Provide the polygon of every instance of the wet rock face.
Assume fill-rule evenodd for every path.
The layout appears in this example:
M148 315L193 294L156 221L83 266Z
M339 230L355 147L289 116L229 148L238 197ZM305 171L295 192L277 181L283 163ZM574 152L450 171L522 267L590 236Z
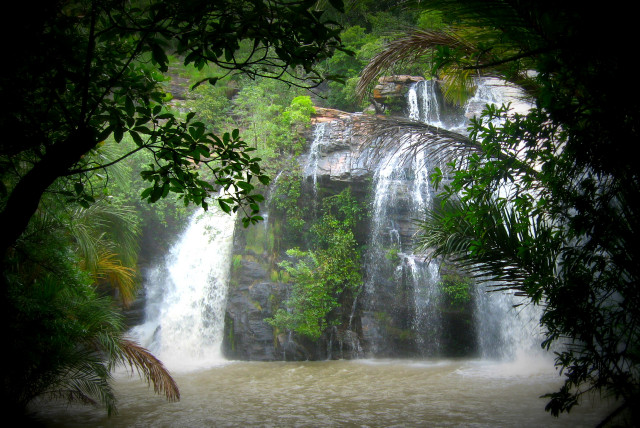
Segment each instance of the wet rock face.
M232 270L226 314L224 350L226 358L248 360L315 360L331 358L342 359L358 358L382 351L382 355L396 355L392 349L373 349L366 339L371 336L364 329L378 328L371 323L365 325L361 320L361 310L350 307L340 307L338 319L352 319L348 328L344 326L331 328L318 340L314 342L287 332L277 331L263 320L274 315L287 299L288 284L272 281L277 260L285 259L285 255L267 249L268 237L262 237L263 245L247 245L248 241L255 241L255 236L249 239L247 234L257 232L236 231L235 257L243 259ZM300 160L304 167L303 203L310 208L318 204L314 197L336 194L348 187L364 207L370 204L373 177L380 159L371 147L372 135L379 131L380 124L393 123L386 116L344 112L332 109L316 108L316 114L312 119L314 125L307 136L310 147L309 154ZM407 241L413 232L410 225L409 202L399 195L397 204L391 214L401 233ZM392 302L398 317L403 318L407 314L405 300L393 294L396 288L390 284L386 302ZM390 348L397 347L398 343L406 346L396 349L398 355L402 354L404 347L411 346L410 340L405 339L406 334L400 333L401 338L388 344ZM361 223L356 232L365 243L370 232L369 221ZM302 236L296 246L304 249L306 245ZM278 221L271 212L269 218L270 225Z
M281 284L267 281L269 274L257 261L243 260L241 264L232 274L232 278L229 290L225 320L225 333L223 341L223 351L225 356L230 359L269 361L281 359L276 353L274 328L263 320L272 316L276 309L275 305L284 299L285 291Z
M372 278L369 291L364 290L355 305L342 305L336 318L350 321L328 329L318 341L312 341L271 327L264 319L272 317L288 298L289 283L279 282L277 262L286 259L285 250L292 247L308 248L304 235L283 249L273 243L285 231L271 227L277 224L283 228L283 221L270 211L264 232L258 233L255 228L237 230L232 273L226 314L224 352L227 358L247 360L314 360L332 358L388 357L436 355L437 351L459 356L468 353L473 345L471 338L460 339L459 329L471 332L468 309L443 312L437 323L446 331L440 335L441 351L424 347L422 336L431 333L430 318L416 309L416 302L423 298L417 294L415 272L424 270L422 259L409 262L415 225L415 196L416 170L404 164L397 164L393 169L392 201L385 209L385 225L380 227L379 234L389 238L375 240L378 254L372 251L373 220L362 221L356 232L359 242L369 247L363 255L363 262L377 267L366 272ZM310 214L318 207L319 198L337 194L347 187L367 211L372 215L376 189L376 171L383 165L385 143L397 144L401 121L386 114L366 113L348 113L338 110L317 107L306 137L309 146L308 153L300 159L304 181L300 202ZM425 79L411 76L382 77L374 93L374 101L387 109L397 101L401 114L407 102L406 94L411 85ZM413 321L418 317L422 317L419 326ZM386 130L396 129L389 138ZM247 238L251 233L262 236Z
M307 136L310 146L309 154L304 161L307 167L305 173L307 177L325 185L331 185L331 182L354 183L360 183L366 180L372 173L366 147L377 118L373 116L355 113L347 113L332 109L316 108L316 115L312 120L314 132Z
M401 115L406 104L406 94L411 84L424 80L424 78L419 76L399 75L393 76L384 76L380 78L378 84L373 88L372 101L378 113L389 112L390 114Z

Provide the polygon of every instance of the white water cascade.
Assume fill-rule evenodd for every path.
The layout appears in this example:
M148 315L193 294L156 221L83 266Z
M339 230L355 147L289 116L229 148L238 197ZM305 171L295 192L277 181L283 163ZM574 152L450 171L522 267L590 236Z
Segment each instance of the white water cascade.
M203 368L218 364L222 361L221 348L224 326L224 315L231 262L235 217L224 213L212 204L208 212L200 210L190 218L188 227L170 251L163 263L148 272L144 285L146 294L145 323L132 329L131 334L172 370L189 370Z
M305 176L312 176L313 180L313 190L315 195L317 195L317 185L318 163L322 146L323 146L326 127L326 123L320 123L315 126L313 136L313 140L310 147L308 158L305 169Z
M540 348L542 333L539 323L542 308L526 304L527 300L505 291L490 292L491 288L483 285L475 286L474 300L475 304L474 317L477 344L482 357L503 360L525 360L538 359L544 353ZM480 114L486 104L500 105L510 103L511 112L525 114L532 106L530 102L526 101L521 90L496 78L487 78L478 80L476 94L464 105L464 115L455 112L449 119L443 113L442 97L435 81L426 81L415 83L408 92L407 99L409 117L431 125L443 127L456 132L465 133L469 118Z
M422 152L412 158L406 158L404 146L396 150L388 152L379 162L374 174L373 203L369 248L366 258L366 276L365 291L371 312L384 307L385 294L381 289L388 289L391 284L385 284L386 271L388 262L395 263L393 278L394 287L407 290L410 309L412 313L407 314L411 320L411 324L402 327L411 330L418 353L424 356L438 355L441 330L441 321L437 312L430 309L435 306L440 294L437 285L439 279L437 269L423 261L424 257L414 254L410 238L407 234L409 226L400 222L419 217L424 210L429 209L432 203L432 195L429 185L427 161ZM375 353L376 342L380 342L380 338L372 337L368 340L372 343Z

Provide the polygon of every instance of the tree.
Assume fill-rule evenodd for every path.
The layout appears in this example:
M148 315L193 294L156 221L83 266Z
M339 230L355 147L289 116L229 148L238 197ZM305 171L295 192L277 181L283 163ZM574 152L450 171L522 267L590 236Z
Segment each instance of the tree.
M285 260L279 264L290 276L292 282L290 298L285 302L286 308L279 308L272 318L265 319L268 323L277 328L290 330L314 340L318 340L330 325L338 325L346 321L331 313L341 306L348 307L355 299L363 284L360 268L360 252L355 238L354 229L358 221L362 220L361 209L348 188L339 194L325 198L322 202L322 216L310 228L313 246L311 250L305 251L295 248L288 250L286 254L295 259L295 264Z
M556 364L566 381L559 391L547 395L550 400L545 408L555 415L571 409L586 394L594 391L617 398L621 406L604 420L605 424L624 411L630 419L625 422L637 424L640 417L634 405L640 396L640 300L638 250L640 180L634 159L628 157L631 142L639 139L636 123L640 118L640 103L635 84L622 96L608 85L628 70L628 53L622 45L602 38L602 34L616 34L619 40L624 40L633 24L613 5L596 9L564 3L501 0L497 1L433 1L420 4L441 10L451 25L446 31L416 33L382 53L364 73L371 78L389 61L410 60L427 52L433 57L433 73L440 73L459 99L477 74L496 75L521 85L537 104L526 116L508 114L508 108L487 108L482 119L475 120L470 128L471 155L453 160L448 171L437 171L435 178L443 181L443 206L422 221L422 247L435 247L437 255L451 256L479 278L496 282L498 288L513 290L544 308L541 324L546 329L545 349L556 343Z
M48 393L86 402L99 401L111 412L116 404L108 382L113 364L124 363L136 368L170 399L178 399L177 388L158 360L123 336L123 324L109 300L98 296L94 282L107 272L99 266L111 264L110 272L120 271L120 280L126 279L128 271L107 252L97 257L79 257L72 248L82 249L82 239L69 239L70 225L82 226L81 217L69 222L68 216L78 205L89 211L99 187L108 185L115 164L136 153L146 151L153 159L140 173L149 186L140 195L151 204L175 192L187 205L191 203L207 208L208 197L222 189L217 201L225 212L244 210L244 226L260 221L258 202L263 198L254 192L256 181L266 184L270 181L237 130L216 135L190 113L183 117L167 109L167 98L158 85L168 65L168 53L182 58L185 65L200 69L211 63L222 73L197 82L213 84L232 73L283 80L297 86L314 86L323 78L314 68L314 63L340 48L339 28L325 18L312 0L191 0L38 0L28 3L12 2L3 12L20 21L21 26L3 26L3 40L9 41L5 55L12 60L0 73L0 95L10 103L3 103L0 113L0 219L1 295L3 323L8 328L12 371L2 376L2 401L18 412L35 396ZM136 147L111 161L100 155L106 140L120 143L127 136ZM96 227L84 237L106 250L114 247ZM47 217L62 227L47 227ZM331 0L330 4L342 9L341 0ZM47 199L56 200L55 205L42 204Z
M12 5L14 16L28 17L16 32L3 35L5 40L13 40L6 55L12 59L12 67L4 69L0 81L2 97L13 101L3 107L0 123L3 141L0 152L2 205L0 219L7 231L0 240L0 253L4 255L24 231L44 192L58 179L71 183L68 198L86 205L94 201L90 189L84 188L88 174L108 167L87 155L111 135L118 143L126 133L137 143L137 150L152 150L156 161L141 174L151 184L142 196L151 203L173 192L179 193L185 202L208 206L205 197L220 187L227 193L219 202L226 211L248 205L246 224L258 221L257 206L261 196L253 194L252 178L268 182L258 163L236 132L217 137L189 115L183 121L164 109L163 92L158 89L158 71L167 71L167 53L172 52L184 58L184 63L200 68L209 63L217 65L226 74L235 72L279 79L295 78L290 68L301 67L307 74L306 80L290 80L293 85L317 84L321 77L312 65L339 47L338 30L329 22L323 22L323 12L311 9L316 2L310 0L170 1L77 0L73 1L44 1ZM202 179L199 168L207 168L213 176L212 183ZM213 85L221 76L211 76L207 81ZM341 8L341 1L331 2Z

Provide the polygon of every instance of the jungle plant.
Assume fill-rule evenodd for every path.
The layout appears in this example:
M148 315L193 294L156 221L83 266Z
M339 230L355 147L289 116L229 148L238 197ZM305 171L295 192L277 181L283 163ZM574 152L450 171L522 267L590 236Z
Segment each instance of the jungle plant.
M619 16L616 6L603 9L580 8L569 2L437 0L419 3L423 10L440 10L450 26L444 30L415 32L392 44L375 59L363 73L361 89L390 63L431 55L433 74L444 78L450 97L460 100L473 88L473 77L480 74L501 77L521 86L536 104L527 115L508 114L508 107L487 107L482 119L471 122L469 140L460 137L459 145L467 147L466 156L457 151L447 171L436 171L435 180L452 179L443 189L441 209L428 215L423 224L422 247L436 247L436 254L450 256L479 280L495 280L498 288L513 290L545 308L540 322L547 334L542 346L547 349L557 341L563 345L556 355L556 364L566 382L557 392L549 393L546 409L554 415L571 410L585 394L595 392L618 399L620 404L601 424L606 424L624 411L632 419L625 423L637 425L639 417L635 404L640 396L640 311L637 234L640 229L638 207L640 184L635 161L625 155L639 136L635 124L640 117L640 104L636 89L622 97L603 86L627 70L629 60L622 44L606 42L599 35L612 31L622 38L632 37L630 18Z
M285 308L280 308L267 322L277 328L292 330L313 340L319 339L328 326L340 324L343 320L331 316L332 312L342 304L353 301L362 286L362 276L360 262L360 255L353 231L357 222L362 216L360 208L348 189L339 194L323 199L322 216L311 228L313 248L305 252L297 248L286 251L288 255L296 262L284 261L279 265L290 275L291 290L289 299L285 302Z
M5 272L8 288L6 305L3 314L6 327L12 333L5 338L11 351L6 357L13 370L4 371L2 387L2 399L9 410L19 416L34 398L43 396L90 404L101 404L110 415L117 410L115 396L110 382L112 369L121 364L128 366L149 383L153 383L155 392L164 394L170 400L178 400L180 396L177 385L160 362L147 351L125 336L123 318L115 304L107 297L100 297L95 288L96 274L79 268L85 264L67 243L69 239L68 231L49 215L41 214L30 225L25 239L21 240L19 250L11 254L11 269Z

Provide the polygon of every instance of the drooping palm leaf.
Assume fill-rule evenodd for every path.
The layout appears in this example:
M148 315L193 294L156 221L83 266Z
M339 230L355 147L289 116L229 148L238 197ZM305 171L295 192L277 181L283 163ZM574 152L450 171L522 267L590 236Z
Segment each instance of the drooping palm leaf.
M103 201L99 201L88 208L79 208L75 210L68 228L82 261L82 267L98 281L107 281L112 286L119 291L122 301L126 305L133 301L137 284L135 280L135 269L137 258L137 245L138 227L132 212L129 208L113 206Z
M123 338L119 343L120 348L117 357L114 362L127 365L133 370L135 368L139 375L149 383L153 384L154 392L158 394L164 394L168 401L179 401L180 397L179 389L175 381L160 361L147 350L135 342L131 340Z
M137 250L137 238L139 231L133 210L127 207L120 207L112 205L105 201L99 201L88 208L79 208L74 210L69 228L70 233L77 244L80 255L85 262L85 268L91 271L95 270L101 250L110 250L119 256L124 264L128 266L135 266Z
M448 46L467 49L467 45L452 34L440 31L417 31L390 42L386 49L375 56L369 63L361 73L356 90L358 96L362 98L366 90L379 74L399 62L406 62L415 61L430 50L438 46Z
M461 2L454 0L429 0L418 2L420 10L433 10L442 13L455 23L445 30L432 31L416 30L389 43L386 48L372 59L362 72L356 91L361 99L377 76L399 62L413 62L425 56L432 62L431 76L443 78L446 99L460 104L471 95L475 86L473 77L479 74L502 78L521 87L531 95L536 93L538 85L528 72L532 68L537 55L558 48L553 39L559 29L557 24L550 26L548 18L543 13L537 14L535 8L528 7L527 2L515 2L508 0L466 0Z
M401 152L406 159L414 159L419 152L424 152L424 158L428 160L431 166L444 165L455 160L458 167L464 167L469 158L474 154L486 155L485 150L481 144L462 134L420 122L402 118L384 118L378 117L368 125L368 133L371 137L369 147L362 154L369 157L366 161L376 161L386 154ZM514 171L519 171L535 177L538 172L517 156L517 153L510 153L503 151L498 151L493 153L496 159L508 163ZM427 165L417 165L421 167Z
M130 267L123 265L121 261L116 254L108 251L102 251L99 256L93 276L99 281L104 280L116 288L124 305L127 306L132 303L136 296L136 270Z
M425 212L425 219L415 221L419 229L415 237L417 249L423 252L430 252L430 257L445 256L455 261L457 266L474 276L478 282L485 282L500 290L509 289L528 296L537 304L543 297L538 291L528 287L529 283L544 277L547 281L552 280L556 272L557 256L559 252L558 243L551 239L553 232L552 226L542 217L522 219L515 210L488 197L481 208L476 206L472 211L464 202L448 200L440 209ZM481 217L476 216L479 211L483 213Z

